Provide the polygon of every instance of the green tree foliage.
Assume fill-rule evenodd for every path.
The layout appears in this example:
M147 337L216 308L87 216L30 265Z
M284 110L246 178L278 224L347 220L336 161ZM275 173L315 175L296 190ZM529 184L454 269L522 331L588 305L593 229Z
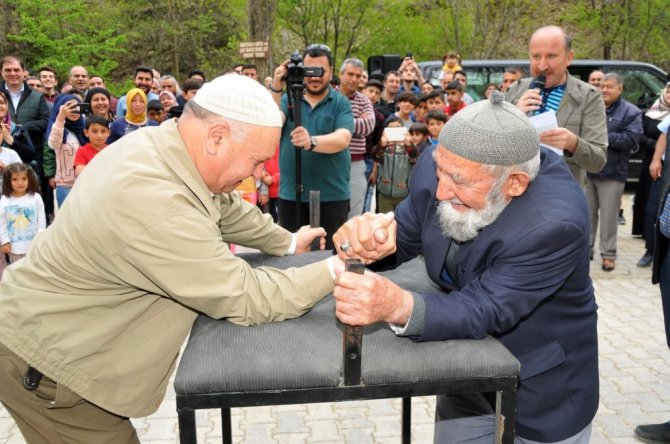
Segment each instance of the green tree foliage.
M335 66L354 52L361 39L361 32L363 27L371 27L376 28L377 24L368 18L375 15L373 11L376 2L369 0L279 0L277 12L280 26L289 31L299 38L299 47L303 48L312 43L327 44L332 50Z
M561 19L570 27L573 34L577 56L584 57L615 59L629 59L645 61L670 68L670 45L667 37L670 30L670 11L666 0L592 0L588 2L570 2L561 15Z
M378 2L373 9L365 19L365 24L360 34L360 41L354 49L356 56L365 59L368 55L381 54L399 54L404 56L408 52L412 52L416 60L429 60L441 57L444 49L440 41L422 8L418 7L412 2L404 0L389 0L382 2Z
M126 75L130 74L137 65L148 65L156 68L163 73L170 73L180 79L190 70L196 68L202 69L211 76L218 75L237 58L237 49L246 25L246 1L242 0L125 0L115 1L105 0L117 13L119 28L128 36L127 51L123 66Z
M5 29L6 40L1 40L3 52L19 54L29 67L35 68L45 64L53 66L60 74L61 79L65 78L70 67L82 64L90 71L106 78L113 91L126 89L135 67L145 64L182 79L189 70L196 68L202 69L210 76L218 75L238 59L238 47L246 27L246 0L164 0L159 2L142 0L4 0L9 2L2 25Z
M85 64L90 71L106 76L118 67L126 51L126 36L115 31L106 12L97 2L78 0L9 0L16 17L20 32L7 35L7 40L23 58L28 67L36 67L49 64L64 76L73 65Z
M465 58L526 58L528 39L535 28L547 24L563 25L573 36L573 47L578 58L613 58L642 60L670 69L670 11L665 0L562 0L555 2L537 2L525 0L268 0L140 0L3 0L3 15L0 19L0 53L20 55L32 69L45 64L55 66L62 80L71 66L80 64L105 77L113 92L126 88L136 65L148 65L183 80L187 72L194 68L203 69L211 79L243 60L239 54L239 43L263 35L271 36L273 63L283 61L293 50L311 43L325 43L333 49L337 66L344 58L352 56L365 60L369 55L413 53L418 61L440 59L448 50L456 50Z

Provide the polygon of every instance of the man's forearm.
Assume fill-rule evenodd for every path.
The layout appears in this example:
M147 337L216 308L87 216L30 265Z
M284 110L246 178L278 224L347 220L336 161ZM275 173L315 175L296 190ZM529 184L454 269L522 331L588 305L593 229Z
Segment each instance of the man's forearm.
M654 152L652 160L659 161L663 160L662 159L663 153L665 152L667 141L667 135L663 133L659 136L659 137L656 143Z
M328 134L315 136L317 142L317 146L313 151L324 154L335 154L347 148L351 138L351 133L347 130L336 130L335 132Z

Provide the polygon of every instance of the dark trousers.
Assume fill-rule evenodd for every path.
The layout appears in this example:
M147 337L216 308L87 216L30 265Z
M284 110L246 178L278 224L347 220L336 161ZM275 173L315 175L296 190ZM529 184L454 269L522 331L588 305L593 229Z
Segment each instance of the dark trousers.
M113 444L139 444L135 429L129 419L112 414L90 403L65 387L44 376L33 391L24 386L23 381L28 365L0 343L0 400L16 422L26 441L31 444L86 444L90 443Z
M648 252L653 253L654 245L654 234L656 218L659 207L661 191L664 180L658 179L651 184L648 192L643 225L643 236L645 240L645 247Z
M267 206L269 212L272 216L274 222L277 223L278 221L278 198L269 198L269 201Z
M349 210L349 200L342 201L320 202L320 226L324 228L327 234L326 241L326 249L331 249L334 247L332 237L339 227L347 221ZM279 225L291 232L295 232L300 228L297 223L296 206L296 202L285 200L280 198L278 207L279 217ZM309 203L300 203L301 221L301 226L309 225Z
M661 251L660 255L659 284L661 295L665 327L666 339L668 345L670 348L670 242L665 245L665 251Z

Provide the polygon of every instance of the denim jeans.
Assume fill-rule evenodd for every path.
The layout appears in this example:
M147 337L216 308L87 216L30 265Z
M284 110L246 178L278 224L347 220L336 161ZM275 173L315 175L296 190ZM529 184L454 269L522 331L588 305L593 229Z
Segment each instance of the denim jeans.
M61 208L66 198L70 192L72 188L73 187L57 186L56 189L56 196L57 204L59 209Z

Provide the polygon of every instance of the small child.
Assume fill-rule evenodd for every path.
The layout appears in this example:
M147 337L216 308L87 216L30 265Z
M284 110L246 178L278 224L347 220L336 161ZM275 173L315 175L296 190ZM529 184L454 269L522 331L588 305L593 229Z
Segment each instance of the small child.
M397 101L398 111L388 117L385 123L387 123L392 116L398 117L404 127L409 128L414 121L413 118L413 113L419 101L415 94L411 92L404 92L399 94L396 100Z
M75 156L74 165L75 176L79 176L89 162L103 149L107 146L107 139L110 134L109 124L103 117L94 115L87 120L86 127L84 131L85 136L89 139L89 143L79 148Z
M403 142L389 142L386 134L382 135L379 145L375 153L375 159L379 165L379 178L377 182L378 198L378 211L384 213L395 210L396 206L408 195L410 176L419 153L411 142L409 132ZM387 120L387 128L403 127L401 120L392 114Z
M7 165L17 162L21 162L21 159L18 153L14 150L8 147L4 140L0 140L0 173L5 169ZM0 139L6 134L10 134L9 129L5 130L5 128L0 128ZM9 128L9 125L6 126Z
M257 206L259 199L259 189L261 186L261 178L263 175L264 165L260 164L255 169L252 175L242 180L238 186L233 190L240 195L242 199L252 205ZM229 248L233 254L241 252L248 252L252 251L251 249L230 243Z
M373 106L378 106L383 88L382 83L378 80L374 79L370 79L367 83L362 93L364 95L370 100Z
M414 111L414 121L417 122L425 123L425 117L428 111L427 102L427 95L430 93L422 93L417 97L419 102Z
M168 118L168 115L164 109L164 108L160 101L156 100L150 100L147 105L147 114L150 119L155 121L160 124ZM169 109L175 108L175 106Z
M421 85L421 93L424 94L431 92L434 90L434 85L431 83L427 81Z
M1 253L9 255L9 262L13 263L24 257L28 252L31 243L37 234L45 230L46 226L46 219L43 201L39 193L39 181L34 171L25 164L19 162L8 165L2 176L2 196L0 200L0 231Z
M261 174L261 180L262 184L260 193L259 204L264 212L271 214L274 222L278 223L278 193L280 177L279 164L278 166L279 156L279 146L277 146L274 156L264 162L264 168Z
M461 59L459 54L450 50L443 58L443 65L442 69L443 73L449 72L454 73L462 69L460 65L461 65Z
M466 104L463 100L463 96L464 92L463 87L461 83L457 81L451 81L447 86L446 92L448 105L444 109L447 118L450 118L462 109L466 107Z
M429 134L428 129L424 123L416 122L409 129L410 139L417 152L417 154L419 157L426 148L431 146L431 142L429 140Z
M438 145L438 137L442 127L446 124L447 118L443 111L439 110L428 111L428 113L426 116L426 125L430 136L428 140L430 141L432 146Z
M426 95L426 103L428 112L435 110L443 110L445 105L443 95L442 89L436 89Z
M187 101L193 98L198 90L203 86L203 82L196 78L189 78L183 83L182 88L182 96L185 101Z

